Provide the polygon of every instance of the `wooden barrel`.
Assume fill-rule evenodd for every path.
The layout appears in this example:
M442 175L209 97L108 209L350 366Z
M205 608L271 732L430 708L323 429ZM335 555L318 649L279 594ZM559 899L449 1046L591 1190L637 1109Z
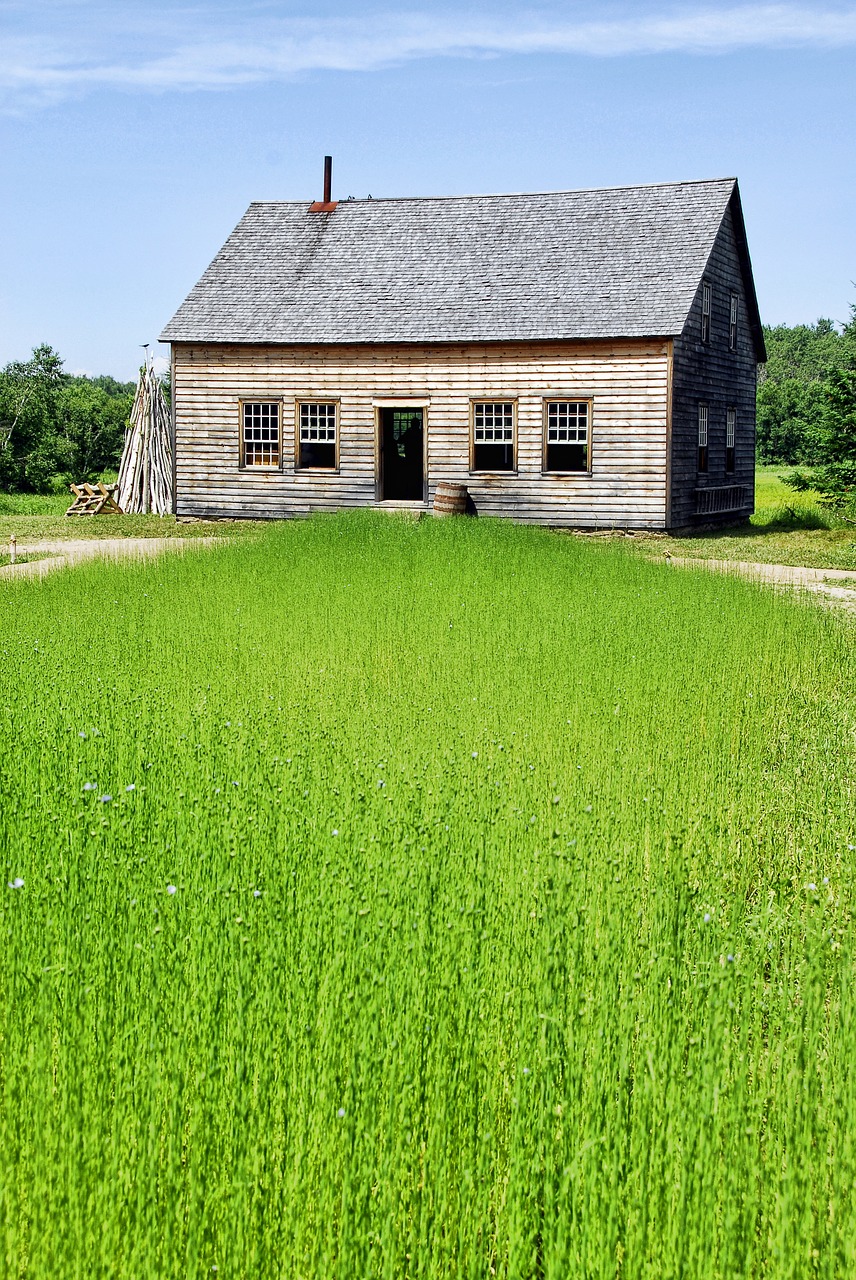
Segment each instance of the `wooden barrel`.
M441 517L456 515L462 515L466 514L468 493L466 486L459 484L441 482L437 484L434 498L433 509L434 516Z

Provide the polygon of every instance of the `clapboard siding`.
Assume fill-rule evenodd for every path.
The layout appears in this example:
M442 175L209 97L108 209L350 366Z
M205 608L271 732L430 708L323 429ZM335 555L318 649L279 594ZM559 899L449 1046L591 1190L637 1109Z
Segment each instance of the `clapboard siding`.
M675 342L671 445L670 527L686 526L696 522L731 521L749 516L754 508L756 354L750 322L747 288L738 253L733 215L728 208L682 334ZM747 499L742 509L718 515L697 515L697 489L743 485ZM698 408L700 401L709 405L708 472L698 473ZM735 472L726 474L726 414L728 407L736 408ZM711 335L707 344L701 342L702 288L705 279L712 287ZM729 315L731 291L737 292L740 300L736 351L729 350Z
M505 344L265 346L176 343L173 348L176 457L176 510L179 515L277 517L376 504L378 495L377 400L424 402L429 504L439 481L465 483L480 513L563 526L663 528L666 523L667 434L671 344L663 340L596 343L509 343ZM543 475L543 402L545 398L592 399L591 473ZM513 473L470 473L470 399L515 399L517 406L517 470ZM335 473L295 469L296 400L333 398L340 403L339 467ZM282 400L282 467L271 472L239 467L239 402L245 399Z

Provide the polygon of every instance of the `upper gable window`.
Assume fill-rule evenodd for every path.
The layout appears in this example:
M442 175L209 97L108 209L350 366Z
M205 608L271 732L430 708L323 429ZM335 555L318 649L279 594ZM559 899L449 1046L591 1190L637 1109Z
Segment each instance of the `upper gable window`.
M514 471L514 402L473 402L472 415L473 444L472 453L472 470L477 471Z
M241 462L244 467L261 467L278 468L280 464L280 402L255 402L245 401L241 405L242 427L241 450Z
M711 328L712 288L710 282L704 281L702 285L701 335L701 341L706 344L710 342Z
M333 402L300 402L298 408L299 418L297 466L303 468L324 468L335 469L337 462L337 404Z
M544 468L547 472L560 471L588 471L590 464L589 422L591 405L588 401L551 401L545 402L546 418L546 430Z
M732 292L730 296L729 335L729 349L734 352L737 348L739 306L739 296L736 292Z

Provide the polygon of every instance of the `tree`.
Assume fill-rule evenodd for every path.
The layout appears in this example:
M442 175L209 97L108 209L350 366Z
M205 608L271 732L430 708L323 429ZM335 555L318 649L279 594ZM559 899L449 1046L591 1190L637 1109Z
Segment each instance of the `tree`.
M0 373L0 487L9 490L45 491L53 487L65 487L70 480L92 480L105 469L118 466L134 392L134 384L120 383L106 375L99 378L73 377L63 372L62 358L48 345L37 347L28 361L10 363Z
M795 490L815 489L821 496L822 500L840 511L856 510L856 304L851 309L851 318L841 335L844 358L843 367L830 369L824 385L821 416L815 438L816 464L810 471L798 471L784 479Z
M811 465L820 461L820 439L825 400L825 382L832 371L846 365L848 345L847 332L839 333L830 319L821 318L813 325L765 327L768 361L760 370L757 403L757 444L759 459L763 462L796 465Z
M45 426L55 419L57 397L64 377L61 357L47 343L34 348L29 361L12 362L4 368L0 385L0 481L6 488L26 488L39 487L44 449Z

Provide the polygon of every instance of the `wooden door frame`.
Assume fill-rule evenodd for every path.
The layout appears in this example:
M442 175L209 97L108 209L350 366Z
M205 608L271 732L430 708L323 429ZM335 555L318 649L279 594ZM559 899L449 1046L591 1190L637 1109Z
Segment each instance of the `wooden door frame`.
M376 502L381 503L385 501L383 497L383 438L382 411L389 409L411 410L418 409L422 411L423 453L422 467L423 487L422 505L427 506L429 489L428 480L428 418L431 401L429 397L410 397L406 396L386 396L373 398L372 403L375 416L375 452Z

